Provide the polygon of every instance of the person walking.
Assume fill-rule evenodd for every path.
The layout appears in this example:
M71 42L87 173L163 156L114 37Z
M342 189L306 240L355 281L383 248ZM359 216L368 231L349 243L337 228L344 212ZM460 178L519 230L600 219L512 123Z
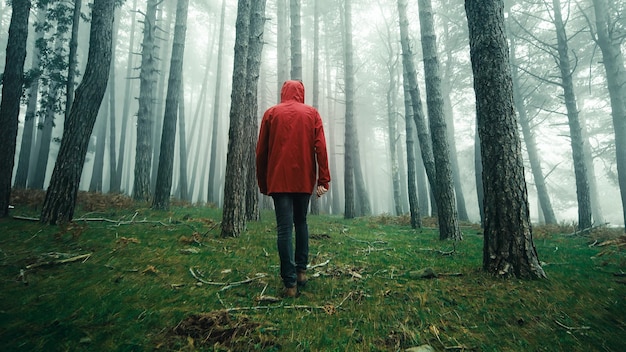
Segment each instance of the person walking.
M326 143L322 121L318 111L314 107L304 104L304 86L302 82L288 79L282 86L280 103L267 109L262 118L256 152L256 168L258 185L261 193L273 197L277 228L277 245L280 262L280 274L285 288L283 294L287 297L295 297L299 296L298 287L303 287L307 281L306 277L309 249L309 238L307 220L307 213L311 194L315 192L316 196L320 197L328 191L330 179ZM295 226L295 253L293 246L292 235Z

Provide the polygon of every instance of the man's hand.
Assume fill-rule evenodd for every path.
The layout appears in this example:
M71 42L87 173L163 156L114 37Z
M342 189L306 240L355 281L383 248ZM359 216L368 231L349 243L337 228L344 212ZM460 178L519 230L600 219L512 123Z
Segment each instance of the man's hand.
M320 185L318 187L317 185L316 193L317 197L320 197L325 194L328 190L324 187Z

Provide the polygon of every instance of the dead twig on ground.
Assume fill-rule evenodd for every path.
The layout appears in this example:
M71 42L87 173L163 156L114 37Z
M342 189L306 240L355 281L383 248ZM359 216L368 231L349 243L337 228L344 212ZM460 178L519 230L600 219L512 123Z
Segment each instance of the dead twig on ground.
M307 269L309 270L320 267L325 266L329 264L330 260L326 260L325 262L313 265L307 265Z
M222 291L238 286L249 283L262 278L266 277L266 274L262 273L257 273L255 277L240 281L234 282L218 282L208 281L201 278L198 273L196 273L193 267L189 267L189 271L194 278L198 281L204 284L216 286L224 286L219 290Z
M50 261L44 262L31 264L26 266L26 269L31 269L43 266L47 266L63 264L77 261L82 260L84 262L93 254L91 253L81 255L70 258Z
M588 326L575 327L571 327L567 326L555 319L555 323L561 327L567 330L588 330L592 328Z

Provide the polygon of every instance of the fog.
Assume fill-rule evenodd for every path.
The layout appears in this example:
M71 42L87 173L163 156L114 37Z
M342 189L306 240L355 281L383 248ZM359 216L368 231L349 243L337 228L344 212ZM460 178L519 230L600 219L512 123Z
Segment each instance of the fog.
M356 91L355 113L361 162L373 214L394 214L388 106L389 66L396 60L395 76L399 79L393 110L397 117L398 158L401 182L401 205L404 213L408 212L406 189L406 149L397 1L387 0L354 0L352 6L353 39ZM515 38L521 85L547 188L558 222L575 223L578 216L577 191L568 118L561 87L551 83L561 73L549 46L557 43L550 4L537 6L527 1L511 1L507 18L510 36ZM594 16L590 1L582 1L582 7L563 1L562 10L566 18L578 111L593 161L587 167L593 174L597 199L593 205L602 214L593 220L624 226L615 157L615 136L611 119L611 108L601 56L592 39L587 18ZM221 1L191 0L187 26L183 72L185 134L188 148L187 167L191 203L206 203L215 94L221 13ZM476 114L467 26L462 1L434 1L433 5L443 91L449 102L449 132L453 138L460 177L460 185L470 222L480 222L474 166ZM121 177L121 192L132 195L133 187L139 89L139 72L145 1L126 0L116 13L119 28L114 46L114 80L108 80L114 95L116 156L124 155ZM342 1L318 0L320 4L319 90L320 98L318 109L324 121L330 156L333 194L343 205L344 79L341 13ZM216 193L220 195L219 207L222 203L227 148L237 1L226 1L219 119L218 124ZM267 0L263 55L259 85L259 120L263 111L278 101L277 24L277 0ZM101 160L103 180L97 191L110 192L110 115L101 108L82 176L80 189L89 191L97 160ZM166 0L158 8L159 76L156 95L162 98L166 87L176 1ZM302 1L302 36L303 82L306 88L305 102L312 105L314 41L314 1ZM408 2L408 13L414 56L421 93L425 91L417 0ZM526 146L522 140L532 221L541 222L538 196ZM45 177L44 190L50 181L63 127L63 114L56 113ZM83 19L80 23L77 54L80 74L84 71L89 43L89 23ZM6 47L11 12L4 0L0 5L0 46ZM25 96L18 129L15 177L24 133L27 94ZM179 198L180 161L177 136L172 195ZM31 28L27 46L26 71L31 69L36 32ZM29 181L39 157L34 137L30 156ZM163 118L164 100L157 100L155 127ZM55 28L45 32L46 41L54 42ZM37 9L32 6L30 27L38 20ZM343 207L336 209L329 205L322 209L341 215ZM96 158L97 148L105 142L103 158ZM0 69L4 70L5 50L0 53ZM89 17L88 4L83 4L84 19ZM50 93L48 88L40 88L40 98ZM98 132L104 128L105 141L98 140ZM38 114L36 124L43 124L43 114ZM123 125L126 100L127 124ZM42 130L37 128L34 135L39 136ZM421 209L422 215L427 215L429 210Z

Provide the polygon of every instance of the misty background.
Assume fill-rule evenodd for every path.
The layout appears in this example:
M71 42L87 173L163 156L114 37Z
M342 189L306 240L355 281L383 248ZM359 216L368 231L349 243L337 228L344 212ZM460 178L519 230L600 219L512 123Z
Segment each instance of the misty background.
M196 203L214 202L219 208L222 204L227 148L237 6L236 1L226 1L222 17L222 1L190 0L183 70L184 109L178 112L184 119L184 129L177 131L172 196ZM353 42L356 92L354 113L357 129L361 163L373 214L396 214L393 195L390 141L395 141L400 179L402 213L408 213L406 158L400 39L397 2L393 0L354 0L352 4ZM558 222L576 223L578 210L570 133L562 88L555 82L560 74L558 63L555 59L556 41L553 1L509 1L506 14L510 45L514 48L519 77L518 92L524 95L526 120L535 141L547 189ZM111 160L123 156L119 191L132 196L133 190L140 69L146 1L126 0L116 12L113 65L108 88L96 122L79 189L103 192L111 191ZM611 110L601 53L592 38L593 7L591 1L561 1L560 6L567 31L573 82L585 143L590 160L588 166L595 223L624 224L619 193ZM466 19L463 1L433 1L442 85L446 103L451 154L458 160L457 198L461 192L469 221L480 222L475 176L476 112ZM69 48L68 24L63 19L71 19L74 3L53 1L43 10L32 7L25 70L47 65L40 78L35 119L28 161L27 188L46 189L53 170L63 126L64 93L54 93L56 81L67 75L67 64L62 61ZM342 3L332 0L301 2L303 80L307 94L304 101L312 105L315 3L319 4L319 110L325 125L331 168L331 192L320 207L322 212L341 214L343 210L343 172L345 99L342 36ZM267 0L264 42L259 83L259 120L265 109L277 102L281 84L279 54L278 9L283 7L288 21L289 0ZM158 73L153 130L152 182L154 187L171 49L176 1L165 0L157 8ZM417 1L409 1L407 11L420 89L425 93ZM89 42L88 3L83 3L77 47L78 83L85 66ZM532 221L543 222L525 140L522 144ZM29 89L27 85L20 118L13 178L18 176L18 160L23 150ZM188 196L181 196L180 146L181 132L186 139ZM0 47L5 48L11 11L3 0L0 4ZM394 101L395 133L390 134L388 95L391 91ZM39 64L33 62L34 54L41 42L47 42L47 51ZM422 215L429 214L429 203L420 201ZM218 73L218 53L223 49L223 65ZM0 54L0 72L4 71L5 55L4 50ZM213 166L217 180L210 185L209 174ZM211 202L207 193L211 187L218 198ZM425 183L425 173L418 171L418 183ZM213 142L217 150L211 166L211 150ZM391 75L399 81L390 89ZM46 111L53 111L53 126ZM617 23L623 27L626 20L622 17ZM220 42L222 19L224 37ZM211 139L217 125L216 141ZM51 128L46 138L46 123ZM215 94L219 82L220 95Z

